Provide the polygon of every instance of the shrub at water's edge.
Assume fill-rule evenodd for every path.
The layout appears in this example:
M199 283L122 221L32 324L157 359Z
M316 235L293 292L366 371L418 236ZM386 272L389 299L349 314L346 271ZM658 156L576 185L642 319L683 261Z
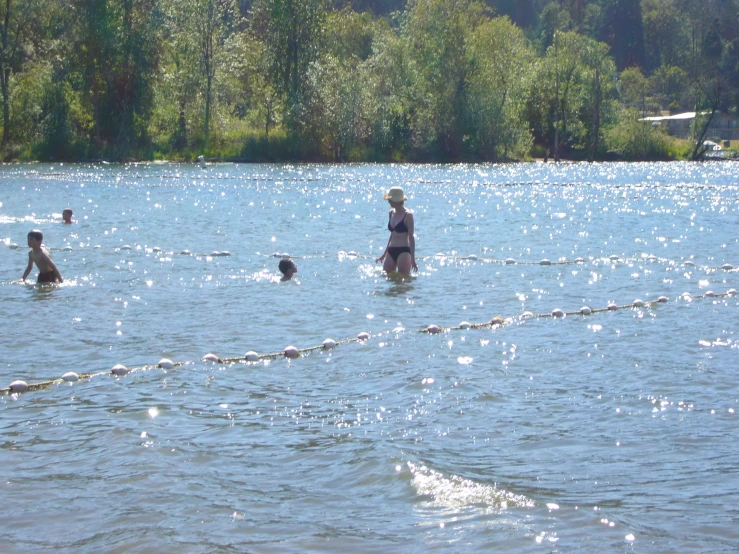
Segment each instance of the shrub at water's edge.
M622 109L619 115L616 125L608 131L606 143L609 151L619 158L628 161L667 160L688 159L692 145L691 141L677 139L668 135L660 128L647 121L642 121L636 109Z

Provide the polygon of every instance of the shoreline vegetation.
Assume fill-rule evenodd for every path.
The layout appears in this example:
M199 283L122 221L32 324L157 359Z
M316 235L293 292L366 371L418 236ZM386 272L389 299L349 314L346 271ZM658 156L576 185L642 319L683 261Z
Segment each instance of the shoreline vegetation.
M727 157L739 155L739 0L604 0L28 0L0 3L0 102L2 106L1 161L86 162L168 161L192 162L202 155L207 161L266 162L365 162L402 163L556 161L647 161L719 159L704 146L707 139L721 145ZM694 112L684 127L669 129L661 116ZM711 125L719 113L729 123L723 137Z

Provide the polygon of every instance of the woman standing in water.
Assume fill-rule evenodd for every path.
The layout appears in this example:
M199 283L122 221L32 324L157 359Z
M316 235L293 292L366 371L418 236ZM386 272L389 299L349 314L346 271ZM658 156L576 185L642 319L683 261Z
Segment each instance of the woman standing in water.
M413 213L405 209L404 202L407 198L402 188L397 185L389 189L383 198L387 200L392 208L389 213L388 228L390 235L385 251L375 262L383 262L383 269L387 272L396 272L409 274L411 270L418 271L415 256L414 221Z

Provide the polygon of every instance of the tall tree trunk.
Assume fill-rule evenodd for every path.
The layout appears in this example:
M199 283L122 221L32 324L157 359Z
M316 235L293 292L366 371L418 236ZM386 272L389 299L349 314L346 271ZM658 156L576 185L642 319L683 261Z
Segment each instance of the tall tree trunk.
M592 134L591 143L588 156L588 162L593 162L595 153L597 149L599 142L600 112L602 91L600 77L600 71L597 67L595 71L594 94L594 104L592 124Z
M9 141L10 132L10 125L9 116L10 112L9 99L9 87L10 69L6 67L2 72L2 80L1 87L2 85L3 108L3 131L2 146L6 145Z
M9 84L10 72L8 56L9 25L11 9L11 0L6 0L5 11L2 32L2 56L0 59L0 74L3 102L3 132L2 145L6 145L9 140L10 123L9 120Z
M717 104L712 104L711 111L709 116L702 128L697 140L690 159L696 161L701 159L706 150L703 144L704 141L708 132L709 127L711 123L717 108ZM699 112L696 110L696 119L698 118Z

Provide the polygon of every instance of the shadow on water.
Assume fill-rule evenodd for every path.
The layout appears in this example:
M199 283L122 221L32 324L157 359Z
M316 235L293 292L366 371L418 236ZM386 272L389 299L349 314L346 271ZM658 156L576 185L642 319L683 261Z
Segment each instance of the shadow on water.
M391 272L387 274L387 281L390 285L384 292L385 295L389 297L395 297L407 294L413 290L414 286L413 281L415 280L413 276L406 274L395 272Z

